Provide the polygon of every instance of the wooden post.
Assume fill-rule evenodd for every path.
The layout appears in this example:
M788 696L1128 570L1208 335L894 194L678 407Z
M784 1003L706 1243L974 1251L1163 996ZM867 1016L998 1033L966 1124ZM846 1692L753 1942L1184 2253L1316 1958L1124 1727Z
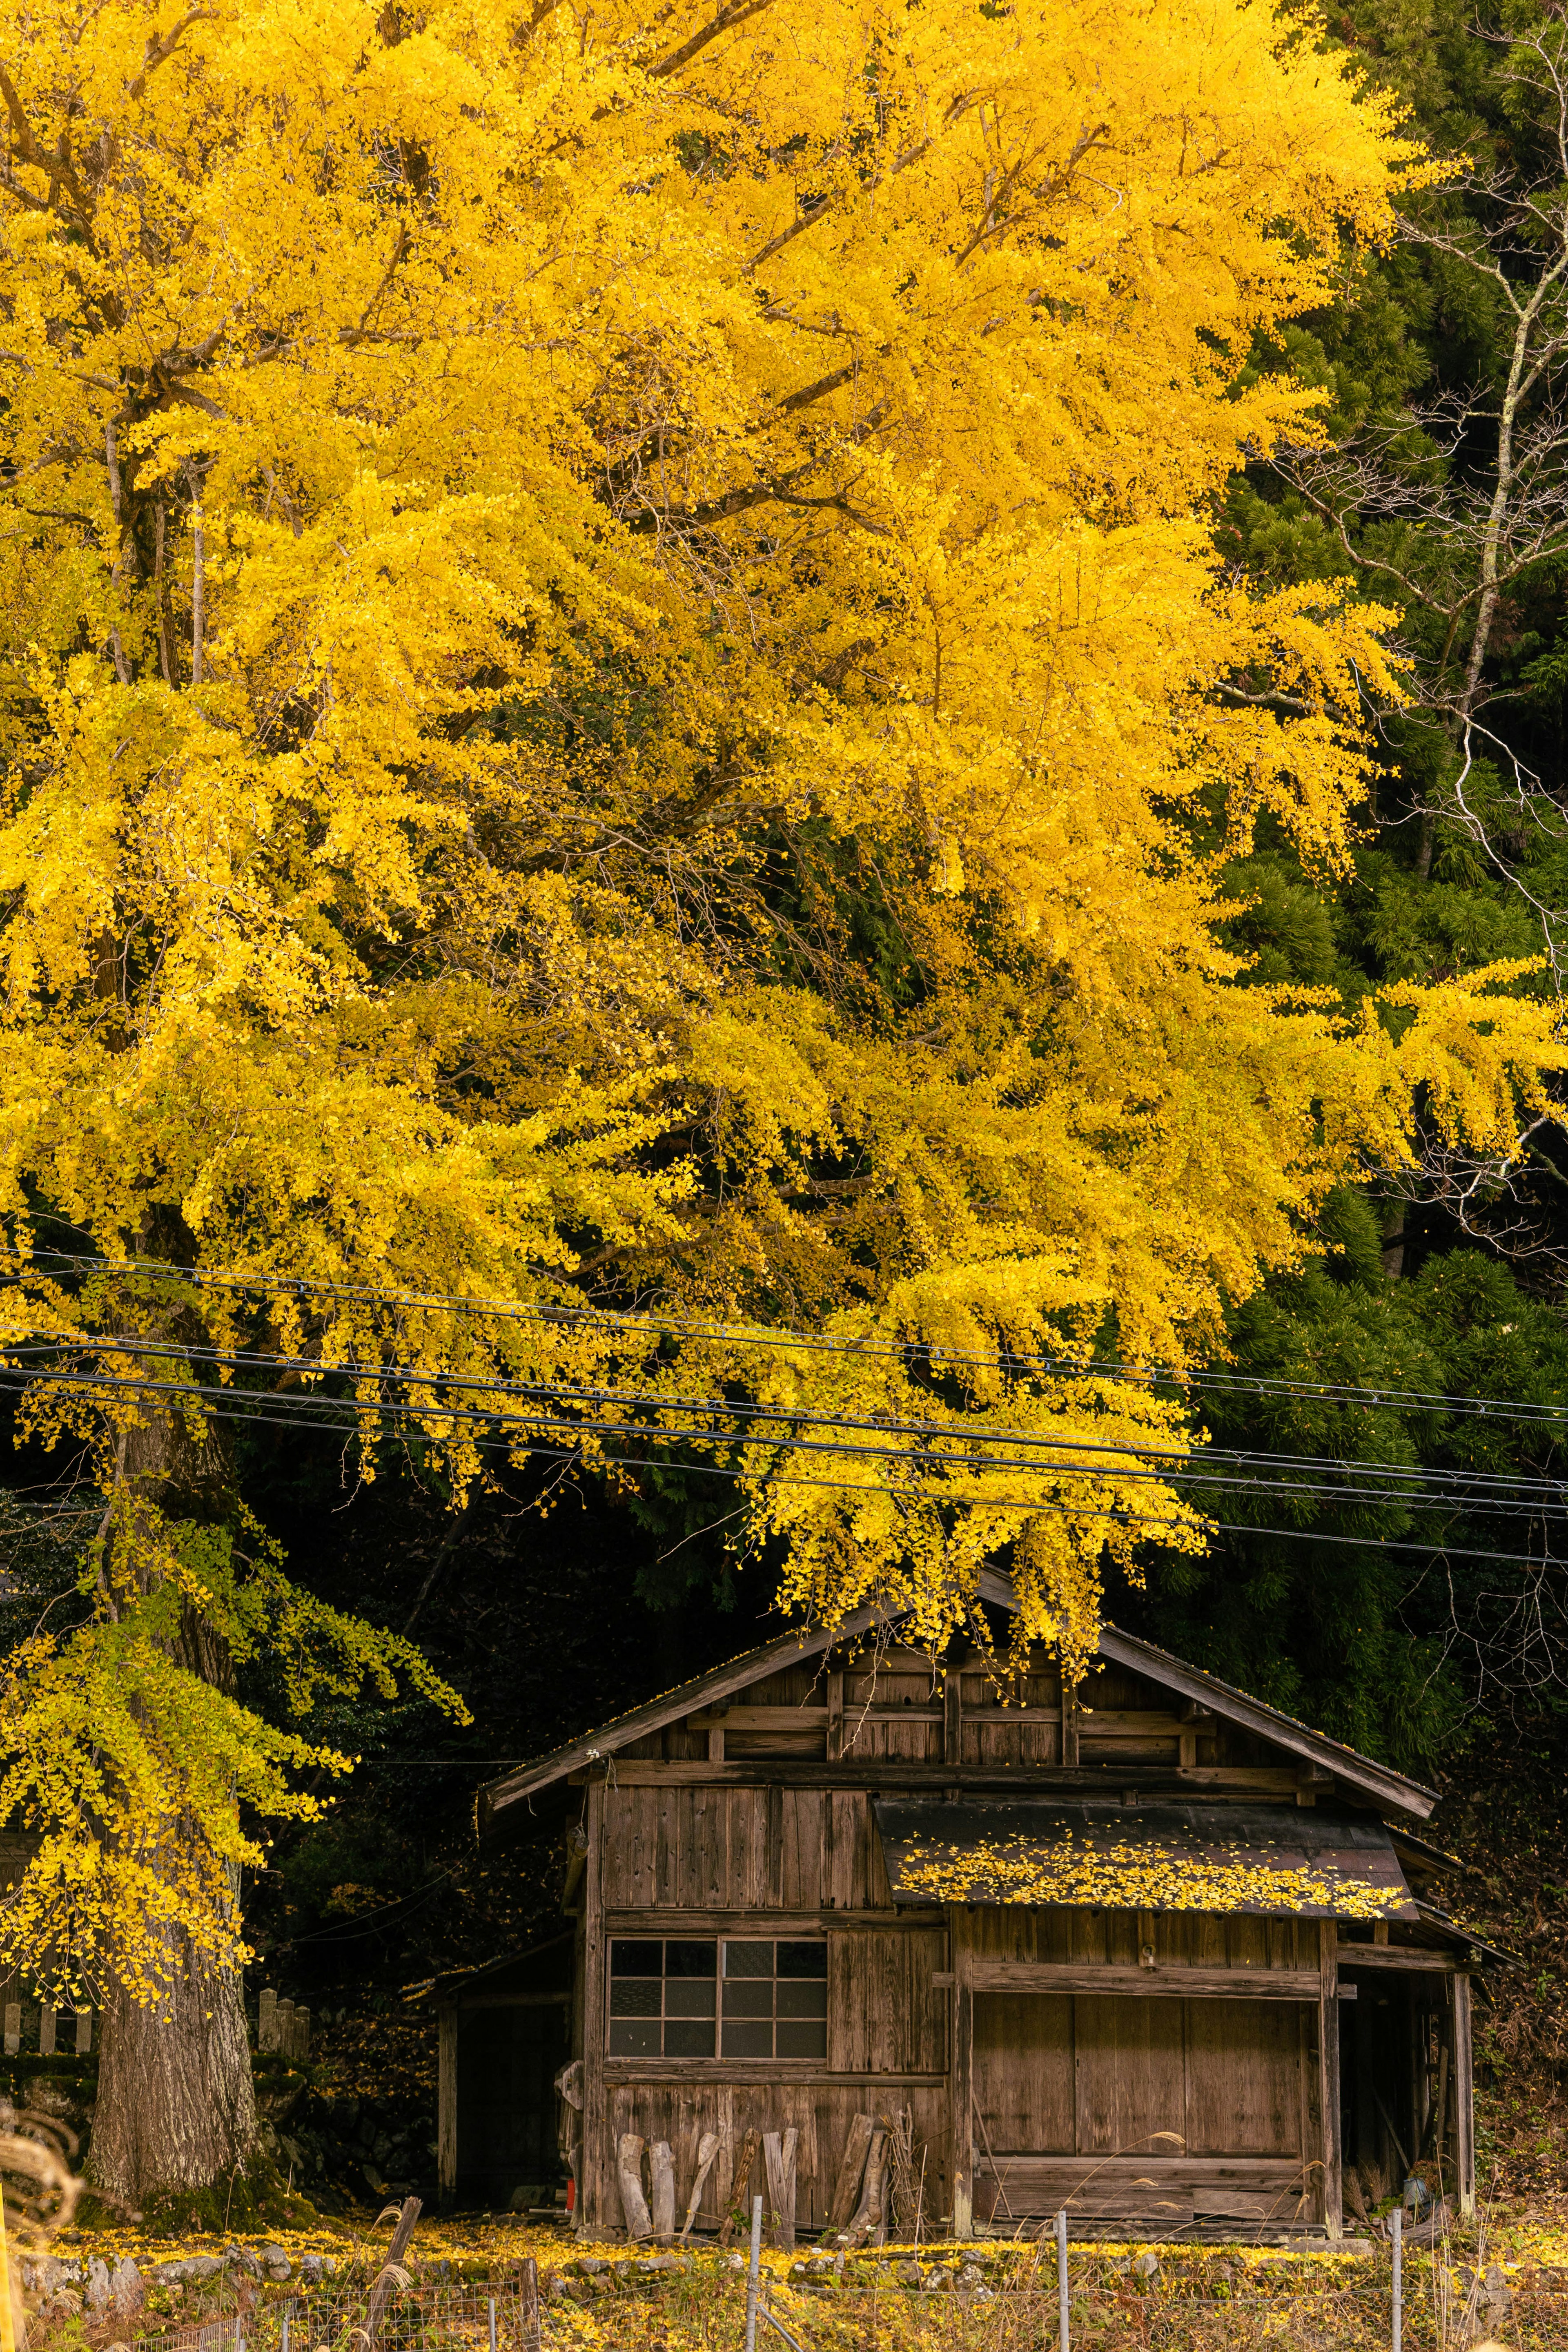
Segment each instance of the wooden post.
M641 2136L632 2131L620 2135L617 2148L617 2168L626 2235L629 2242L642 2241L653 2235L653 2222L642 2189L641 2164L644 2143Z
M781 2135L777 2132L766 2132L761 2136L767 2187L767 2209L765 2219L768 2224L768 2234L771 2242L777 2245L780 2242L779 2231L783 2201L783 2165Z
M718 2152L720 2143L717 2134L705 2130L700 2137L697 2152L697 2167L685 2214L681 2241L684 2244L688 2238L700 2205L703 2191Z
M584 1948L581 2162L578 2188L580 2227L590 2232L609 2218L603 2171L608 2125L605 2108L603 2066L606 2035L606 1973L608 1958L603 1933L602 1870L605 1793L602 1779L591 1783L587 1793L586 1824L588 1849L583 1885L583 1928Z
M747 2272L745 2346L745 2352L756 2352L757 2324L759 2295L759 2262L763 2213L763 2200L759 2195L752 2203L749 2259Z
M393 2290L392 2269L402 2263L422 2208L421 2200L412 2196L402 2206L383 2267L374 2281L364 2326L368 2352L374 2352L382 2314Z
M839 2231L846 2229L858 2203L866 2158L874 2128L874 2118L869 2114L858 2113L852 2121L828 2215L829 2228Z
M944 1760L950 1765L961 1765L963 1761L963 1731L962 1674L960 1666L956 1663L946 1669L944 1685Z
M964 1906L948 1906L949 1950L954 1979L951 2047L949 2056L949 2122L952 2154L953 2234L960 2242L973 2235L974 2126L972 1947L968 1916Z
M1061 1671L1061 1764L1063 1768L1077 1768L1080 1762L1078 1717L1073 1691L1064 1667Z
M522 2345L525 2352L539 2352L541 2337L537 2258L530 2255L524 2258L521 2270L520 2290Z
M791 2125L785 2132L783 2141L783 2195L780 2206L780 2240L784 2250L793 2252L796 2242L797 2163L799 2138L799 2128Z
M783 2251L793 2252L795 2244L795 2181L798 2128L791 2126L785 2134L766 2133L762 2136L773 2242Z
M827 1675L827 1717L826 1759L831 1761L841 1760L843 1753L844 1678L841 1670L831 1670Z
M1472 2218L1476 2204L1474 2129L1474 2099L1470 1980L1468 1973L1457 1972L1453 1979L1455 2137L1457 2186L1461 2217Z
M745 2133L732 2178L730 2205L720 2229L720 2244L727 2247L730 2244L737 2226L745 2221L747 2207L747 2195L752 2169L758 2151L759 2138L757 2129L748 2127Z
M441 2200L445 2204L455 2197L457 2184L458 2102L457 2049L458 2036L458 2015L455 2005L443 2003L438 2011L438 2174Z
M1319 2018L1320 2087L1322 2161L1322 2206L1326 2235L1336 2240L1343 2232L1343 2200L1340 2097L1340 2026L1338 1996L1337 1922L1330 1918L1320 1920L1320 1982Z
M45 2002L40 2008L39 2049L40 2055L55 2054L57 2035L57 2011L52 2003Z
M881 2242L885 2231L891 2131L880 2124L874 2128L868 2153L862 2197L849 2226L852 2236L872 2242Z
M652 2197L652 2224L654 2236L662 2243L667 2243L674 2235L675 2183L673 2153L667 2141L658 2140L651 2143L649 2151Z

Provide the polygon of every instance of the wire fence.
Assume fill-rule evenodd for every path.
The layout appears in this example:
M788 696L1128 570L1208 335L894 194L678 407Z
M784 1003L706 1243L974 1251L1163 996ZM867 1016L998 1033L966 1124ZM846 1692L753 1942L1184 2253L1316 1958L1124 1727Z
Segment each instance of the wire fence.
M755 2239L750 2262L703 2259L668 2268L641 2259L580 2263L567 2245L531 2291L530 2264L478 2284L345 2278L320 2294L278 2293L215 2279L187 2295L178 2320L135 2326L102 2315L87 2332L91 2347L134 2342L135 2352L1464 2352L1486 2343L1514 2352L1568 2352L1568 2282L1457 2261L1449 2248L1382 2249L1375 2255L1328 2264L1223 2257L1193 2263L1167 2253L1068 2243L1061 2228L1023 2259L1004 2265L942 2249L863 2266L824 2260L797 2264L788 2280L761 2269ZM44 2352L58 2326L36 2322L28 2352Z

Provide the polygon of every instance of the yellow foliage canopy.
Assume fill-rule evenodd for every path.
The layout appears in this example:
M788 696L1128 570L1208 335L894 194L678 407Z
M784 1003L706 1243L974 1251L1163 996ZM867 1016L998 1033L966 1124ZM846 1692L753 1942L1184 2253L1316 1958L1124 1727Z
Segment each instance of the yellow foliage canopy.
M1217 563L1209 503L1245 448L1312 433L1312 394L1245 367L1259 332L1329 296L1347 247L1382 239L1417 157L1303 12L1258 0L5 0L0 237L5 463L0 491L0 887L5 909L0 1182L17 1243L235 1272L263 1286L17 1283L0 1337L53 1332L107 1383L176 1337L306 1359L279 1381L342 1376L368 1418L394 1393L466 1477L486 1412L512 1413L511 1442L645 1454L654 1426L741 1471L751 1531L788 1537L789 1598L831 1612L874 1590L910 1601L933 1642L966 1615L981 1559L1012 1542L1025 1600L1019 1637L1089 1642L1103 1546L1126 1556L1145 1520L1199 1543L1197 1515L1142 1462L1181 1422L1138 1384L1018 1364L1091 1350L1182 1364L1267 1268L1296 1258L1325 1189L1362 1165L1406 1159L1417 1092L1476 1150L1504 1144L1563 1055L1510 970L1345 1011L1253 985L1220 938L1218 867L1268 811L1324 866L1343 859L1367 772L1364 697L1397 697L1384 614L1333 583L1265 594ZM37 1424L119 1428L162 1408L110 1386L40 1391ZM634 1299L708 1329L664 1337L534 1310ZM378 1287L515 1303L512 1320L376 1297ZM1057 1450L983 1457L974 1419ZM737 1321L836 1343L757 1348L723 1336ZM737 1453L734 1398L758 1409Z

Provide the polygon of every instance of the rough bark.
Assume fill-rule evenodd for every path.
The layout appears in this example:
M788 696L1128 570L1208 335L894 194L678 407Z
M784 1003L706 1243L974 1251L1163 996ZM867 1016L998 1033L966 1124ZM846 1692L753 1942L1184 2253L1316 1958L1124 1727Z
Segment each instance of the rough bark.
M213 2189L245 2165L257 2147L258 2120L241 1976L175 1935L163 1998L146 2007L112 1982L105 1997L98 2094L88 2170L95 2187L137 2209L169 2195ZM175 1510L213 1500L224 1485L224 1465L211 1442L192 1444L180 1423L163 1414L128 1434L120 1470L136 1496ZM226 1647L200 1618L187 1611L172 1653L178 1664L218 1688L233 1688L233 1667ZM172 1825L171 1838L191 1833Z
M256 2147L258 2121L239 1974L187 1949L164 2000L156 2008L141 2007L119 1987L112 1989L104 2006L102 2047L89 2169L94 2185L137 2209L157 2196L210 2189L246 2163Z

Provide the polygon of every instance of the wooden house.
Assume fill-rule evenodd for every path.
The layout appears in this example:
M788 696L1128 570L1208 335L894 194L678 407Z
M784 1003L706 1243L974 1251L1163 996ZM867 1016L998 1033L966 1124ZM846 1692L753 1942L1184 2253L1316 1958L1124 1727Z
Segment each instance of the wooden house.
M1428 1898L1445 1858L1416 1836L1435 1793L1142 1641L1105 1626L1093 1670L1074 1696L1041 1652L1016 1704L1001 1705L981 1653L936 1666L869 1610L831 1633L789 1633L485 1787L478 1810L487 1834L526 1819L550 1790L569 1801L565 1908L574 1918L561 2140L581 2225L599 2235L640 2229L636 2168L655 2230L680 2223L706 2155L695 2227L713 2229L743 2196L751 2134L775 2137L751 2179L804 2235L860 2219L927 2235L1017 2228L1068 2206L1075 2232L1334 2238L1418 2165L1463 2207L1473 2200L1471 1973L1487 1954ZM442 2009L444 2179L457 2186L463 1988L448 1986ZM867 2145L904 2153L901 2204L874 2197ZM983 1596L998 1621L1012 1602L1006 1579L988 1575Z

